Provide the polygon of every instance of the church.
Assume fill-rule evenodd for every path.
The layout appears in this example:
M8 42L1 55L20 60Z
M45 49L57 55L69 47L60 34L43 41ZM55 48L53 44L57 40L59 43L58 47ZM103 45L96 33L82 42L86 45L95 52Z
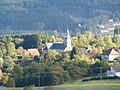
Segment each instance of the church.
M46 45L44 49L45 50L49 50L49 49L58 51L59 52L64 52L71 51L72 50L71 39L70 34L68 29L67 31L67 35L65 41L65 43L61 42L57 42L53 41L55 42L46 43Z

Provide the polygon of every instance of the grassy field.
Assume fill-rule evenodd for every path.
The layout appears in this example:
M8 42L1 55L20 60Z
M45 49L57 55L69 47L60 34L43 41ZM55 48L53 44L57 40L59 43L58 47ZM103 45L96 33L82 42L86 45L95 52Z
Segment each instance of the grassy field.
M120 80L100 80L102 81L97 80L99 81L94 81L84 82L78 81L68 84L61 85L52 87L54 89L49 89L52 90L120 90ZM17 89L9 88L0 88L0 90L24 90L21 88L15 88ZM45 90L42 88L34 88L34 90Z

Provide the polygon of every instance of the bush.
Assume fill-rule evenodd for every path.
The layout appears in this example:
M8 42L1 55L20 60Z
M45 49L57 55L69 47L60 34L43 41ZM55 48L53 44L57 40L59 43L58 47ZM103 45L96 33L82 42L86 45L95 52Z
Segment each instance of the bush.
M23 90L33 90L33 88L29 86L26 86L26 88L25 86Z
M87 81L96 80L100 80L101 78L99 77L92 77L90 78L85 79L81 80L84 82ZM114 76L113 77L109 76L110 77L105 76L103 77L102 77L102 80L111 79L120 79L120 77Z
M120 78L116 76L110 77L112 76L106 77L108 76L106 76L102 77L103 80L108 79L120 79ZM100 77L93 77L91 78L89 79L91 80L100 80Z
M43 89L44 90L55 90L53 87L49 86Z
M88 82L89 80L90 79L86 79L82 80L82 82Z
M9 79L6 84L7 87L15 87L15 80L13 78L9 78Z

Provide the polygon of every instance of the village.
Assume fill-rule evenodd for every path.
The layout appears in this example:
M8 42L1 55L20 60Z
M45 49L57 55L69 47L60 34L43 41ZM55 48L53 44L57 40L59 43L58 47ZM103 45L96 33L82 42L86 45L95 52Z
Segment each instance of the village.
M24 49L23 45L21 44L25 42L24 41L23 38L15 38L16 41L17 39L17 44L15 45L19 44L17 49L14 47L16 47L11 41L8 45L8 51L5 53L8 53L9 56L0 58L1 68L2 68L0 71L1 85L3 85L3 83L6 79L6 83L7 82L6 78L8 78L10 73L13 72L13 67L17 65L18 66L19 66L32 62L37 62L42 63L42 62L46 63L46 59L48 64L49 63L52 61L56 62L68 63L72 62L72 63L76 62L83 63L83 62L87 64L88 66L91 65L88 70L93 70L94 75L98 75L101 73L99 68L102 68L103 69L102 76L115 77L120 77L120 66L119 62L120 58L120 49L119 45L120 45L119 41L119 37L116 37L118 41L117 41L113 43L111 36L103 36L104 38L104 43L103 41L99 42L99 40L103 40L101 39L103 38L98 35L95 35L95 36L90 32L86 32L86 33L82 35L79 32L76 36L72 37L71 36L69 30L66 32L64 42L62 39L58 38L56 39L53 35L51 39L49 36L48 41L49 42L44 43L41 48L30 48ZM86 73L86 74L84 74L80 74L82 77L87 75L88 74L83 70L82 69L81 73ZM79 75L76 77L74 76L69 76L74 79L80 78L79 77ZM2 44L1 42L1 47L3 55L4 55L4 53L3 51L5 51L2 46ZM103 65L93 66L95 65L99 64L98 63L103 63ZM33 44L33 42L28 40L29 43ZM88 42L89 44L88 46L85 42ZM98 39L98 41L97 42L94 38ZM4 36L7 37L10 41L10 37L9 39L8 36ZM97 69L98 70L96 74L96 67ZM80 41L80 44L76 43ZM107 66L104 66L105 62ZM3 41L2 40L2 36L1 38L2 43ZM106 47L107 43L108 45L108 47ZM90 74L89 76L93 75L89 73ZM39 42L41 39L37 41ZM86 66L84 66L85 68L86 70ZM50 41L49 41L50 39L52 40ZM89 42L87 41L88 39L89 41ZM118 36L120 35L115 35ZM14 36L17 37L19 36ZM103 49L104 51L101 50Z
M111 33L112 32L113 33L116 26L120 26L120 22L118 21L114 21L113 19L109 19L107 23L105 24L99 24L97 25L100 33Z

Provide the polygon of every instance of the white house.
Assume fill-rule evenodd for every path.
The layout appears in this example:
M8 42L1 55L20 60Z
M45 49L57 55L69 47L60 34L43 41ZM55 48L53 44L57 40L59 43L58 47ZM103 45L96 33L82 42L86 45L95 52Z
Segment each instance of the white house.
M104 52L101 56L101 60L104 61L112 61L120 56L120 53L119 53L115 50L112 48L109 49L105 51Z
M108 33L109 31L109 29L107 28L101 28L100 31L100 33Z
M108 71L107 69L107 76L116 76L120 77L120 65L112 65L109 69Z

